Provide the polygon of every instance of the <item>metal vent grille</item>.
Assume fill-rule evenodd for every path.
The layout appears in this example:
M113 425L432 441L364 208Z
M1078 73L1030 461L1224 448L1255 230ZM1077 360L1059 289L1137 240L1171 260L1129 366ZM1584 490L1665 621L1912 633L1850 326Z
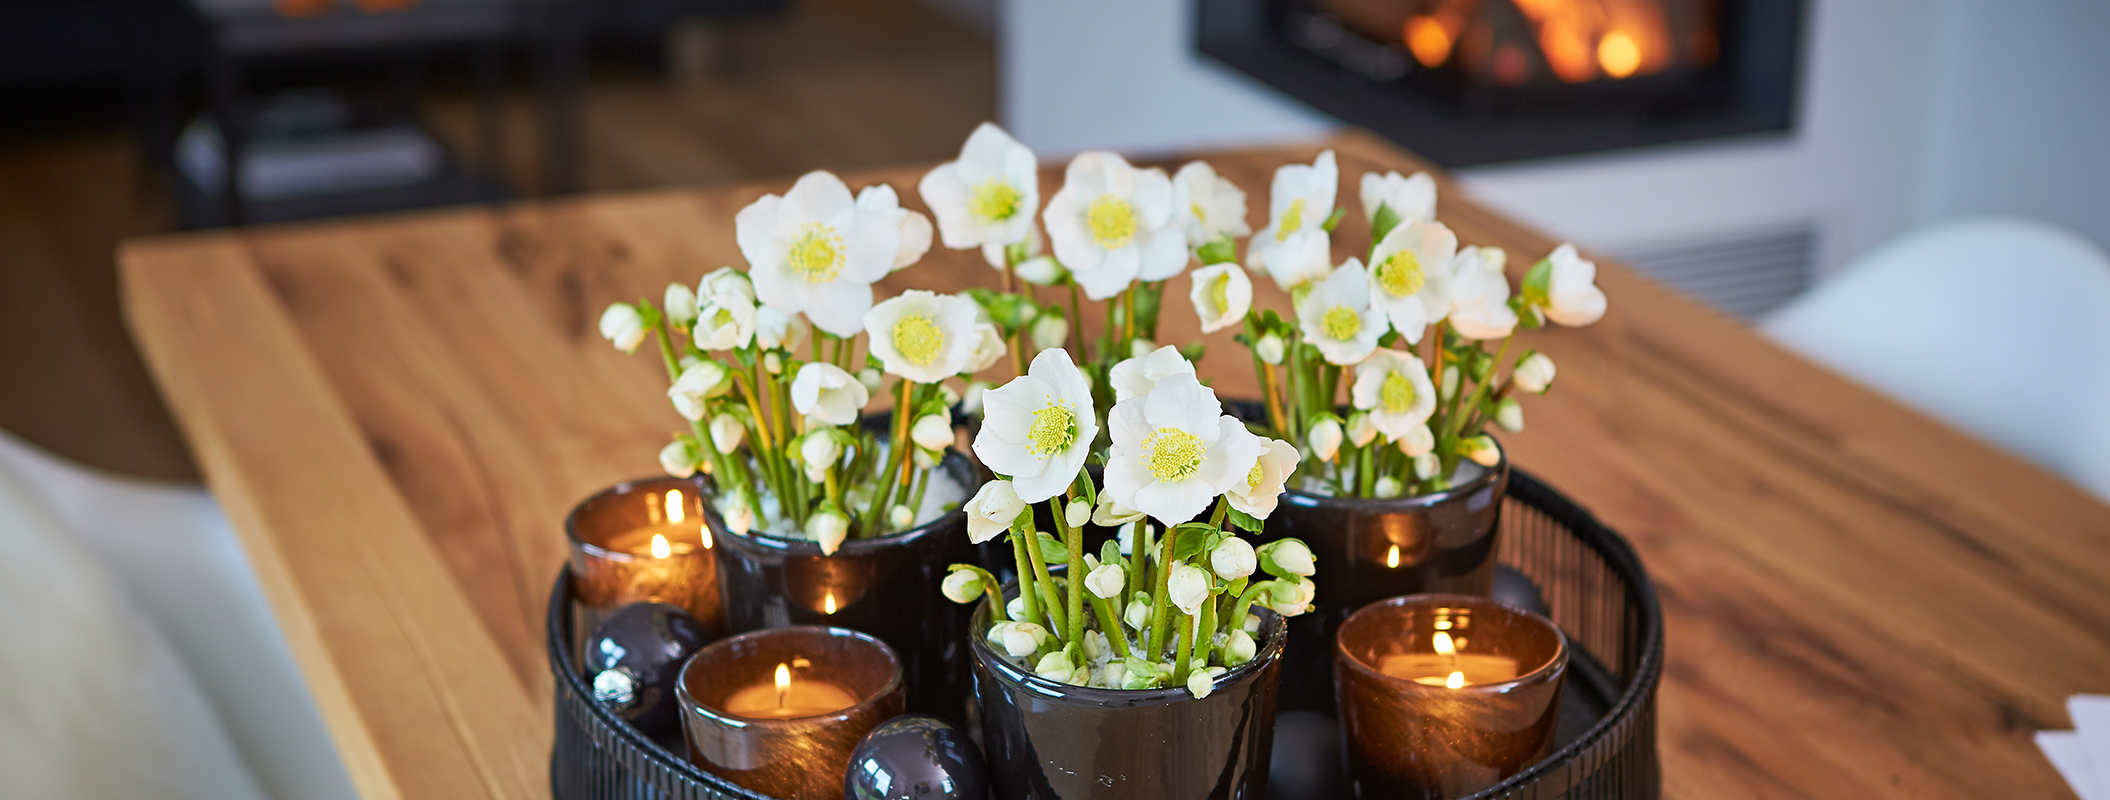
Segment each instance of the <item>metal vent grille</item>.
M1749 321L1793 298L1810 285L1816 255L1817 235L1814 226L1806 225L1704 239L1649 244L1610 251L1627 264L1719 310Z

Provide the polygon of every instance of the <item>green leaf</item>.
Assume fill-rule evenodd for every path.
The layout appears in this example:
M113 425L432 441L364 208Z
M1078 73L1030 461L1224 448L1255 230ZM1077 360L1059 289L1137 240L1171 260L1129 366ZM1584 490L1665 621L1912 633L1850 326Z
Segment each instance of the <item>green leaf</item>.
M1550 297L1550 259L1542 259L1531 267L1524 276L1520 286L1519 296L1531 305L1545 305Z
M1203 266L1236 261L1235 242L1229 235L1220 235L1216 240L1206 243L1197 249L1197 259Z
M1322 225L1322 228L1329 233L1335 230L1345 215L1345 207L1336 207L1333 212Z
M1103 543L1099 557L1102 564L1122 564L1124 558L1120 552L1118 539L1109 539Z
M1234 525L1243 530L1257 533L1262 531L1264 527L1264 522L1233 507L1229 509L1228 520Z
M1513 296L1506 302L1518 318L1518 327L1527 330L1537 329L1544 326L1544 319L1538 307L1529 303L1521 296Z
M1395 227L1404 220L1385 203L1381 203L1373 217L1371 238L1373 243L1380 242Z
M1201 360L1206 350L1206 345L1202 342L1193 342L1179 347L1178 351L1182 357L1191 362L1197 362Z
M1400 333L1396 330L1388 330L1385 334L1381 336L1378 343L1380 347L1391 348L1403 339Z
M1068 563L1068 555L1066 547L1060 540L1045 532L1037 533L1037 539L1043 559L1046 563L1051 565ZM1030 507L1025 514L1033 513Z

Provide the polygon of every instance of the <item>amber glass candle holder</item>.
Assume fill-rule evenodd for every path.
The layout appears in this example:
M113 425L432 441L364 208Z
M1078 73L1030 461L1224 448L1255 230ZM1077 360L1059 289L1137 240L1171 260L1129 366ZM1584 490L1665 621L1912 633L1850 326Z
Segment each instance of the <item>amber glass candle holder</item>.
M706 485L701 479L658 478L621 483L595 494L576 506L566 520L570 568L584 616L579 628L590 631L599 618L633 602L662 602L684 609L714 635L725 630L718 582L713 536L705 524L702 498Z
M1433 800L1466 796L1526 769L1550 754L1568 658L1566 638L1550 620L1521 608L1485 598L1460 595L1426 594L1392 598L1361 608L1340 625L1335 644L1335 676L1351 789L1357 798Z
M855 747L873 728L905 711L905 693L900 660L892 649L875 637L848 629L817 626L794 626L759 630L718 641L698 652L683 668L677 689L690 760L697 766L745 788L779 800L834 800L842 797L845 774Z

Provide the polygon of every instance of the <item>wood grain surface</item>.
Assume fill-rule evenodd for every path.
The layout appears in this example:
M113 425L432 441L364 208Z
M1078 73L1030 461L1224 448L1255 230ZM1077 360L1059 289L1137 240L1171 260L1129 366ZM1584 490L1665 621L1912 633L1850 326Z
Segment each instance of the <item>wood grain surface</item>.
M610 483L655 472L655 450L682 424L665 402L657 359L615 353L593 328L609 300L645 297L739 259L731 225L737 209L790 178L763 185L641 193L131 241L121 251L127 320L212 487L234 521L358 786L371 798L545 797L551 687L538 634L547 590L565 555L560 522L571 503ZM1518 463L1584 504L1633 541L1657 581L1669 630L1660 730L1666 792L1674 798L2070 797L2030 740L2033 729L2065 727L2064 696L2110 690L2110 508L2061 480L1775 347L1750 331L1620 267L1599 261L1612 312L1597 326L1526 334L1561 367L1553 393L1526 401L1527 431L1503 437ZM1439 214L1468 243L1501 245L1518 272L1557 243L1475 204L1445 180ZM1335 258L1357 255L1368 233L1353 197L1363 171L1420 168L1419 162L1364 135L1337 138L1347 214ZM877 288L952 290L997 282L977 253L938 250ZM1316 154L1319 145L1203 155L1248 191L1258 229L1271 169ZM1225 397L1255 394L1249 365L1221 332L1201 369ZM1197 330L1184 276L1169 286L1161 331L1168 342ZM912 207L923 165L846 176L851 184L892 183ZM1286 297L1262 280L1256 303L1285 309ZM1056 164L1043 171L1043 198L1060 183Z

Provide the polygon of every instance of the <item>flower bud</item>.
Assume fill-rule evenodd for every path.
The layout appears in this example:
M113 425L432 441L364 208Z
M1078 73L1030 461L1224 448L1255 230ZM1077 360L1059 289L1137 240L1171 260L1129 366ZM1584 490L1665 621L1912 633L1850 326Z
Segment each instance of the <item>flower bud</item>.
M987 541L1009 528L1026 506L1009 480L994 480L984 484L967 505L969 536L972 543L979 544Z
M1264 362L1270 365L1280 365L1284 360L1286 348L1286 344L1281 336L1271 332L1262 336L1254 345L1253 352Z
M663 310L668 320L679 328L688 328L692 326L698 314L698 300L693 290L684 283L670 283L665 292L663 302Z
M1216 575L1226 581L1234 581L1251 575L1257 568L1256 552L1252 545L1240 538L1233 536L1226 539L1210 553L1210 565Z
M1062 348L1069 334L1069 322L1059 314L1048 313L1041 316L1032 324L1031 335L1033 343L1037 348L1044 350Z
M949 420L940 414L927 414L915 420L911 428L911 438L917 446L933 450L941 450L951 445L954 441L954 433Z
M1512 380L1519 389L1536 394L1544 394L1557 373L1552 360L1543 353L1533 352L1520 361L1512 372Z
M1241 629L1234 630L1227 638L1223 648L1225 661L1232 666L1242 664L1253 659L1257 653L1257 644L1250 634Z
M857 372L856 378L861 385L867 390L868 394L875 395L880 391L883 385L883 374L878 368L867 367Z
M1306 580L1294 584L1286 581L1277 582L1273 589L1267 593L1269 608L1284 617L1297 616L1309 610L1310 604L1315 596L1315 582Z
M721 513L729 531L736 534L744 535L751 530L756 517L753 505L744 494L737 492L729 494L725 500L721 502Z
M1062 266L1052 256L1037 256L1018 263L1013 267L1014 273L1018 278L1032 284L1044 286L1053 285L1060 281L1066 272Z
M1462 377L1460 370L1454 365L1444 367L1442 378L1442 385L1439 390L1443 399L1456 397Z
M1315 573L1314 557L1306 544L1296 539L1282 539L1264 545L1258 553L1263 565L1273 565L1266 571L1279 576L1295 575L1308 577Z
M1398 440L1397 444L1402 453L1410 457L1420 456L1433 450L1436 443L1432 432L1426 424L1421 424L1409 429L1407 433Z
M1116 502L1110 494L1100 493L1098 506L1092 510L1091 522L1104 527L1111 527L1121 525L1138 520L1144 517L1143 513L1125 507ZM1124 552L1128 552L1127 545L1123 545Z
M809 468L827 468L835 466L842 453L842 447L828 429L816 429L810 431L799 439L800 453L802 459Z
M1516 398L1510 397L1504 399L1498 404L1494 419L1498 427L1508 432L1521 432L1524 427L1524 418L1520 403Z
M901 530L909 528L914 521L915 517L914 511L908 506L904 504L896 504L889 511L889 523L894 529Z
M1349 418L1347 429L1347 439L1357 447L1365 447L1376 438L1379 432L1369 414L1359 411L1353 413Z
M730 414L722 413L711 419L708 429L713 447L722 454L730 454L736 451L744 440L745 428L739 419Z
M1433 452L1425 452L1414 456L1412 464L1415 476L1420 480L1427 480L1435 478L1441 467L1440 458Z
M1124 662L1109 662L1101 667L1098 675L1093 685L1102 688L1123 688L1128 678L1127 672Z
M1082 649L1086 658L1089 662L1097 664L1106 662L1113 653L1111 645L1106 635L1098 630L1085 632L1082 644Z
M1208 573L1201 569L1184 563L1179 563L1174 566L1168 580L1168 597L1183 613L1194 615L1199 613L1202 603L1209 597L1210 581Z
M1140 631L1149 623L1151 609L1148 597L1139 595L1126 606L1123 616L1123 622L1129 627Z
M1382 498L1396 497L1402 492L1402 485L1398 479L1389 475L1378 477L1375 483L1374 490L1376 496Z
M1104 564L1090 571L1085 580L1085 586L1095 596L1105 599L1110 599L1119 595L1125 587L1125 572L1121 566L1116 564Z
M678 478L686 478L694 474L697 468L697 453L689 440L677 439L664 446L657 456L662 467L669 475Z
M967 414L979 416L983 413L984 407L983 403L986 392L993 387L986 381L975 380L968 383L960 403L961 410Z
M1227 671L1221 667L1206 667L1191 673L1185 687L1197 699L1204 699L1213 692L1215 677Z
M1142 337L1138 337L1131 342L1130 358L1145 358L1158 349L1158 345L1149 339Z
M807 519L805 530L808 539L819 542L823 555L832 555L841 545L846 538L848 530L848 520L838 512L827 507Z
M984 587L980 575L971 569L958 569L948 573L941 583L941 589L945 597L957 603L965 604L974 602L983 593Z
M998 623L990 632L990 642L1015 658L1024 658L1032 655L1039 647L1046 633L1042 627L1034 623L1026 622Z
M1045 654L1035 666L1035 673L1041 677L1056 681L1067 682L1075 671L1075 667L1071 664L1067 653L1060 651Z
M1015 619L1020 618L1025 616L1024 597L1015 597L1008 600L1005 607L1007 615Z
M1069 502L1065 509L1065 521L1071 528L1080 528L1092 519L1092 506L1080 497Z
M1475 437L1467 442L1469 458L1484 467L1493 467L1501 461L1501 454L1494 441L1491 437L1483 435Z
M642 342L646 334L641 313L631 304L618 302L610 305L599 320L599 329L602 336L612 342L616 348L626 353L631 352Z
M783 358L778 352L772 351L765 354L762 361L765 370L771 374L781 374L783 371Z
M1307 439L1310 448L1315 457L1322 461L1328 461L1333 459L1343 441L1343 432L1341 424L1336 420L1329 417L1321 420L1311 426Z

